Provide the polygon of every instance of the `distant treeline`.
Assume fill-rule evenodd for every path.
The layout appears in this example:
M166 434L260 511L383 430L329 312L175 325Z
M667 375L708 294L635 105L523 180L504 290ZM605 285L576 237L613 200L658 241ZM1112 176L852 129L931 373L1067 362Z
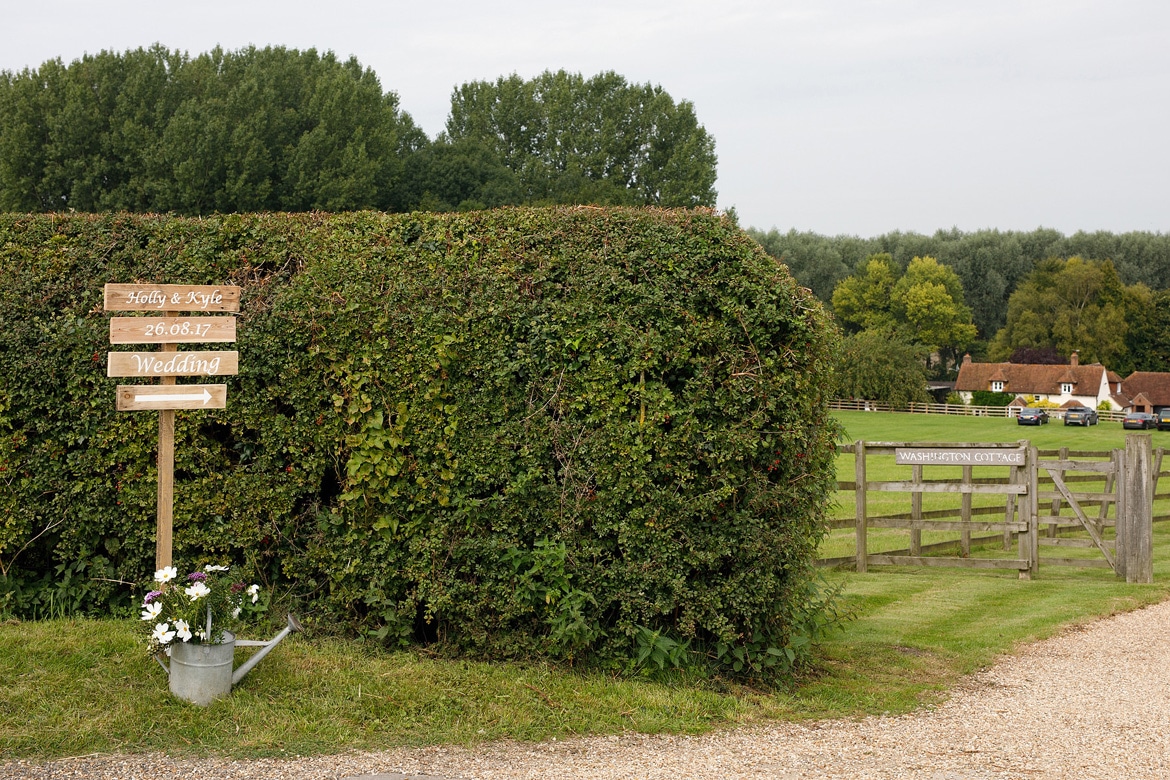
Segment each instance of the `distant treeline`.
M823 301L829 302L838 283L863 268L868 257L887 252L904 271L914 257L933 257L954 270L961 280L965 297L981 340L991 339L1007 322L1008 298L1043 259L1079 257L1112 262L1125 285L1141 283L1156 291L1170 287L1170 234L1134 232L1116 234L1107 232L1078 232L1068 237L1055 230L1040 228L1030 232L987 230L966 233L955 229L938 231L930 236L914 233L893 232L872 238L849 236L826 236L808 232L748 229L750 234L772 255L786 264L796 279Z
M658 86L630 83L612 71L588 78L558 70L527 81L515 75L464 84L453 90L447 126L437 138L429 139L372 72L352 58L342 63L329 53L273 48L212 51L193 57L157 45L151 48L87 55L67 65L58 59L18 73L0 71L0 211L167 212L184 215L268 211L462 211L508 205L593 204L604 205L715 206L716 162L713 139L698 122L690 102L676 102Z

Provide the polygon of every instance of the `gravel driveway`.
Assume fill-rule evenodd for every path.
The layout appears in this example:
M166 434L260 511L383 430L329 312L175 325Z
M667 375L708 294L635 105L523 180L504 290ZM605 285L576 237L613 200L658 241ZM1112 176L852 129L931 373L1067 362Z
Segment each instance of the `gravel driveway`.
M932 780L999 778L1151 779L1170 778L1170 601L1141 610L1110 618L1030 646L971 678L938 707L903 716L771 725L721 732L699 737L646 736L598 737L534 744L494 743L472 749L434 748L281 760L171 760L159 755L81 757L42 764L0 763L0 778L152 778L329 779L380 775L386 779L431 777L455 780L528 778L535 780L630 778L727 780L809 778L928 778Z

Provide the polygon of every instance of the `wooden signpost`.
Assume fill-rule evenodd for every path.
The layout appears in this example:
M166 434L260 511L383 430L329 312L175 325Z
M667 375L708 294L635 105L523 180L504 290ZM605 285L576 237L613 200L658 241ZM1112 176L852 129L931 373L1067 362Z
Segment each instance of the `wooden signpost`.
M177 351L177 343L231 343L237 339L234 316L180 316L190 312L238 312L241 288L233 286L106 284L104 310L160 313L162 317L113 317L110 321L110 341L112 345L161 344L159 352L108 352L108 377L160 377L159 385L118 385L117 390L118 411L158 410L159 416L156 570L172 564L174 437L174 411L178 409L220 409L226 407L226 384L176 384L176 376L200 377L234 375L238 373L238 353L234 351Z

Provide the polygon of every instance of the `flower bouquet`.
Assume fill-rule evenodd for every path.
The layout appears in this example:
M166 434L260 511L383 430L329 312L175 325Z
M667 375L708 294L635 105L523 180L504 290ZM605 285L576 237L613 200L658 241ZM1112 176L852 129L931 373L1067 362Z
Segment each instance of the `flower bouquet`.
M157 571L154 576L154 588L144 597L140 618L149 633L148 642L152 654L169 651L173 642L215 644L222 643L226 631L236 625L245 611L253 612L259 599L259 585L233 582L227 566L208 565L181 578L173 565Z

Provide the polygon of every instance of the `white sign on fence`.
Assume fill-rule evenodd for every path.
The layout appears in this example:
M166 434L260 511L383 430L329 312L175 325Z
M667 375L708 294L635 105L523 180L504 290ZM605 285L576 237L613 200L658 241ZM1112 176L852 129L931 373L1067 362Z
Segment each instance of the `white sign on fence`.
M1021 466L1025 465L1025 452L1020 449L931 448L897 448L895 451L896 463L900 465L959 465L963 466L988 465Z

